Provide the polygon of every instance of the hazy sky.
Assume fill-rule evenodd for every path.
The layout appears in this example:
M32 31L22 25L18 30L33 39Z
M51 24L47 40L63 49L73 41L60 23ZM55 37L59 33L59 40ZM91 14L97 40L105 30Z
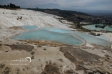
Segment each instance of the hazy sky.
M112 10L112 0L0 0L0 4L1 4L16 3L14 4L19 5L22 7L26 7L24 8L29 7L37 7L39 5L43 6L42 5L44 6L45 4L47 8L47 5L52 8L54 3L55 6L58 5L56 6L64 9L83 9L87 10L85 9L90 10Z

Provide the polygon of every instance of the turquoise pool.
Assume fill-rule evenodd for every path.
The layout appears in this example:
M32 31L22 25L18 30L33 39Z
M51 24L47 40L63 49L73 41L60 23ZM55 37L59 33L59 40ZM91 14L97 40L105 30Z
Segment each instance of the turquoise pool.
M73 45L82 45L86 43L86 42L99 45L106 46L110 46L110 43L107 41L109 40L104 37L102 37L100 38L83 33L77 31L73 32L74 31L60 29L54 28L38 28L40 29L32 30L31 30L27 32L25 32L19 35L14 37L14 39L19 40L45 40L54 41L59 43L63 43Z
M14 38L14 39L19 40L48 40L57 42L62 43L74 45L80 45L85 44L85 41L81 38L74 34L73 33L72 31L63 30L54 28L55 29L51 28L48 28L44 29L40 29L33 31L26 32L19 35L15 37Z
M111 45L107 40L109 39L106 39L103 37L100 38L99 36L99 38L94 36L89 35L84 33L79 32L75 32L77 35L81 37L89 43L100 45L105 46L110 46Z
M82 27L89 30L93 30L102 31L100 30L108 31L112 31L112 28L108 26L107 25L104 29L100 28L96 28L94 23L93 25L89 25L83 26ZM98 24L101 25L103 24Z
M73 31L61 29L53 28L43 28L45 29L52 32L63 33L75 33Z

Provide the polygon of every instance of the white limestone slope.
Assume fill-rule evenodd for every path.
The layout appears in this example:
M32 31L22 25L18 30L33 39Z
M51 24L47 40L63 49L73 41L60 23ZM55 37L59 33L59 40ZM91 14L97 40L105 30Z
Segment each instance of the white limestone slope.
M41 27L50 27L63 28L67 29L67 27L68 29L67 24L64 24L58 21L59 20L55 18L54 19L55 15L52 15L37 11L27 10L19 9L21 10L12 10L4 9L0 9L0 24L6 27L18 26L29 25L36 25L40 28ZM22 19L17 20L18 17L22 17Z
M65 29L70 29L69 27L70 25L62 23L57 19L54 17L59 17L54 15L53 15L37 11L27 10L22 9L16 10L2 9L0 7L0 35L1 33L0 38L9 37L11 36L12 31L15 32L12 30L7 29L10 27L16 26L31 25L35 25L39 27L37 28L48 27L60 28ZM17 19L20 18L22 19Z

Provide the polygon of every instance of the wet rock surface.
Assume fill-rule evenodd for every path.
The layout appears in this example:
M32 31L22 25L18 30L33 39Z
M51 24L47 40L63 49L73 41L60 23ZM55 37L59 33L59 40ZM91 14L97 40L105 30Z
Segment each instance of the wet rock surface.
M107 74L105 73L110 74L112 73L112 66L111 68L112 62L112 57L109 56L105 57L101 57L94 54L89 53L80 49L80 48L67 47L63 47L59 50L64 53L64 56L70 60L72 62L76 64L76 69L77 71L84 70L85 73L88 74L97 74L95 73L102 74Z
M83 60L84 62L93 61L94 61L100 58L99 56L92 54L80 49L80 48L67 47L63 47L59 50L63 52L65 56L71 60L73 62L80 62L78 61ZM72 57L74 58L71 58Z

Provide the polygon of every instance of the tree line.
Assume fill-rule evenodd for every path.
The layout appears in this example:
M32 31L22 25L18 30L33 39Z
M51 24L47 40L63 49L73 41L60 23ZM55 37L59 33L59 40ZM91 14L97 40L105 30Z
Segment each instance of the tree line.
M7 5L0 5L0 8L4 8L11 9L19 9L21 7L19 6L15 6L17 5L11 3Z

